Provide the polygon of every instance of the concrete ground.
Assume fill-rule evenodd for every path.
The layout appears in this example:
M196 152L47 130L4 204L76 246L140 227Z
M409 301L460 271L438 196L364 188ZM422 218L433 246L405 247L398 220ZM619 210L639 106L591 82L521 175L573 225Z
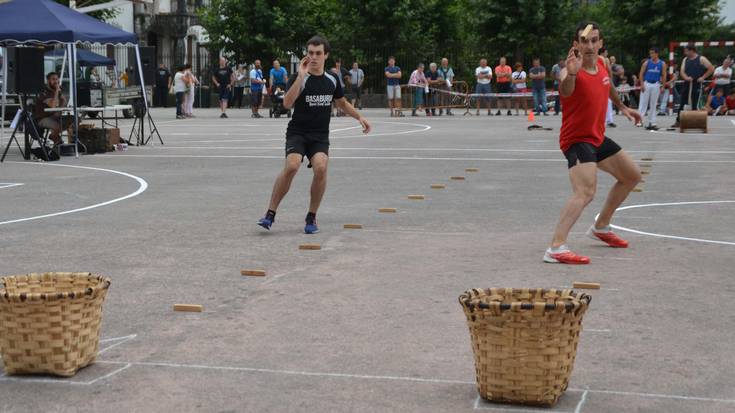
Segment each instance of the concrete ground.
M122 152L66 158L54 163L23 162L16 147L0 170L0 275L53 271L92 271L113 279L105 306L99 361L70 378L0 376L0 412L193 412L475 412L735 412L734 301L735 235L735 124L731 118L710 119L710 134L649 133L621 119L608 133L636 159L647 158L642 192L632 193L615 220L632 246L624 250L606 248L584 236L613 180L601 173L598 195L570 234L570 247L593 258L589 266L550 265L541 262L561 207L570 193L565 160L557 149L559 117L538 117L536 122L554 131L528 131L526 118L474 116L388 118L386 110L366 110L375 132L363 137L353 119L333 118L329 187L319 215L320 235L303 235L311 171L302 168L269 233L254 224L265 212L274 178L282 165L286 119L250 119L248 110L231 110L229 119L218 119L216 110L198 110L196 119L174 120L173 109L152 111L166 146L156 143ZM567 287L574 281L600 282L585 320L570 388L554 408L540 409L493 404L478 400L468 331L457 297L471 287ZM203 313L172 312L173 303L203 304ZM248 268L264 268L267 277L242 277L239 271ZM299 243L321 242L321 251L299 251ZM362 223L363 230L343 230L344 223ZM395 214L378 213L380 207L398 208ZM425 194L426 200L407 200L409 194ZM430 189L433 183L446 183L446 189ZM454 175L467 176L465 181L449 180Z

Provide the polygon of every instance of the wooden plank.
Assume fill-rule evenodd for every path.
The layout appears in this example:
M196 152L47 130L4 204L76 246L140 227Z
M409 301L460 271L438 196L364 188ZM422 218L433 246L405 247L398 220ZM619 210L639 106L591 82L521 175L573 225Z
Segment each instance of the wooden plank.
M299 247L300 250L321 250L321 245L319 244L300 244Z
M425 198L425 196L423 195L408 195L408 199L413 200L424 200Z
M465 172L479 172L479 169L477 168L467 168L466 167Z
M463 176L453 176L449 179L454 180L465 180L465 177Z
M443 184L431 184L431 188L434 189L443 189L447 186Z
M246 276L265 276L266 274L265 270L257 269L245 269L241 270L241 275Z
M362 229L364 225L360 224L344 224L344 229Z
M203 307L202 305L194 304L174 304L174 311L185 312L201 312L203 311Z
M397 211L397 209L395 208L380 208L379 207L378 212L385 213L396 213Z
M573 288L586 289L600 289L600 283L586 282L575 282L577 281L573 282Z

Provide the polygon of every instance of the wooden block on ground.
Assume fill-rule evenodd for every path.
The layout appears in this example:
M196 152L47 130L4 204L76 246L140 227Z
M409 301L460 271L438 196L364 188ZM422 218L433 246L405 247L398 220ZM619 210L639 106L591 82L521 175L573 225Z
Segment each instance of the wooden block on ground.
M480 170L477 168L467 168L466 167L465 172L477 172Z
M465 177L463 176L453 176L449 179L454 180L465 180Z
M650 168L653 166L650 164L642 163L638 165L640 166L638 167L643 168Z
M344 224L344 229L361 229L363 228L362 224Z
M425 196L423 195L408 195L408 199L413 200L424 200L425 198Z
M187 312L201 312L203 311L203 307L202 305L194 304L174 304L174 311Z
M300 244L299 247L300 250L319 250L321 249L321 245L319 244Z
M645 158L641 158L641 161L653 161L653 158L647 157Z
M446 186L443 184L431 184L431 188L434 189L444 189Z
M631 191L634 192L641 192L644 190L641 188L635 188Z
M245 269L241 270L241 275L246 276L265 276L266 274L265 270L255 269Z
M647 175L651 173L648 171L641 171L642 176L643 175Z
M577 281L573 282L573 288L586 289L600 289L600 283L584 282L575 282Z
M395 208L379 208L378 211L382 213L396 213L397 211L397 209Z

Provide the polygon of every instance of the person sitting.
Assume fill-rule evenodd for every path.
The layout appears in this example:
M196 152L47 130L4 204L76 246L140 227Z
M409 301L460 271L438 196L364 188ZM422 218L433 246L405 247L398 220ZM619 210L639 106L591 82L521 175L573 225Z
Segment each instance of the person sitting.
M727 114L727 108L724 95L723 89L717 89L715 95L709 95L707 101L706 105L704 109L707 111L708 115L719 116Z
M727 113L730 115L735 115L735 89L732 89L729 96L726 99Z
M67 102L66 97L62 95L58 74L55 72L50 72L46 77L47 83L42 91L36 99L33 118L39 128L50 130L49 138L55 145L62 144L61 131L69 127L68 117L62 117L61 112L46 112L45 108L57 108L66 106Z

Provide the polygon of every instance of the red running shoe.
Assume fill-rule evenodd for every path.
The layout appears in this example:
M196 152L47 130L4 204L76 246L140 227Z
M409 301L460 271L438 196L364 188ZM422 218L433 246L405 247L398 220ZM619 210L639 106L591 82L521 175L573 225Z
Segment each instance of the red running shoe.
M615 248L627 248L629 244L627 241L617 236L614 232L610 231L604 232L596 232L594 225L589 228L586 234L589 238L597 240L604 242L609 246Z
M551 249L547 249L544 256L543 261L547 263L558 263L578 265L589 264L591 260L587 257L578 255L567 249L560 252L556 253L551 252Z

